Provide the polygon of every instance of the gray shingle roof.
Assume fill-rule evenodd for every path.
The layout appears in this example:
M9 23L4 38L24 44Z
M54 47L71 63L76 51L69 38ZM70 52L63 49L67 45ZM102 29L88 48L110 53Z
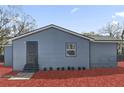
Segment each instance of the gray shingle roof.
M86 36L93 39L97 41L119 41L121 40L113 37L107 36L103 36L99 35L101 36L97 35L84 35Z

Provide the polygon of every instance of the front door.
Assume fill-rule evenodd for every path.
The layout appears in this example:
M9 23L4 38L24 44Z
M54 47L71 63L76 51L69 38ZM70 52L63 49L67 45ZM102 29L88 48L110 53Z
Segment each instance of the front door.
M38 64L38 42L36 41L27 41L26 46L27 50L26 48L27 52L27 64Z

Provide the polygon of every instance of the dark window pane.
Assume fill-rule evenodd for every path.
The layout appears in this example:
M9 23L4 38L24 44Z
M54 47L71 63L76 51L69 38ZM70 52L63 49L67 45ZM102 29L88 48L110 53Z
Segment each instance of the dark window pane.
M70 50L66 52L68 53L66 54L71 55L75 55L75 51L74 50Z
M68 43L67 45L67 49L75 49L76 47L74 43Z

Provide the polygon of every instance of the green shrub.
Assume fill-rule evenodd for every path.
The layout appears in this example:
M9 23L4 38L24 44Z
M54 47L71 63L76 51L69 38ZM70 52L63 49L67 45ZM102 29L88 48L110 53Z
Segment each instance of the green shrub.
M52 66L51 68L50 66L49 70L53 70Z
M60 70L59 66L57 69L58 70Z
M71 67L68 67L68 70L71 70Z
M83 67L81 68L84 70L87 68Z
M44 69L43 67L43 71L47 71L47 70L46 66Z
M78 67L78 70L81 70L81 67Z
M62 67L61 70L64 70L64 67Z
M72 67L71 69L74 70L76 68Z

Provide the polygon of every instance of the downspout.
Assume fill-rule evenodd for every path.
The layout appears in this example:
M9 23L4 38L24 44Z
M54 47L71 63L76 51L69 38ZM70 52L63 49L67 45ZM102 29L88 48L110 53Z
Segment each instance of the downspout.
M122 37L121 48L122 48L121 53L122 57L121 55L121 62L123 59L123 51L124 53L123 46L123 40L124 36L123 38L124 33L124 29L122 32L121 39Z
M89 69L91 69L91 41L89 41Z
M14 65L13 61L14 57L13 59L14 56L13 55L13 49L14 51L13 46L13 40L12 42L12 71L14 71L14 66L13 65Z

